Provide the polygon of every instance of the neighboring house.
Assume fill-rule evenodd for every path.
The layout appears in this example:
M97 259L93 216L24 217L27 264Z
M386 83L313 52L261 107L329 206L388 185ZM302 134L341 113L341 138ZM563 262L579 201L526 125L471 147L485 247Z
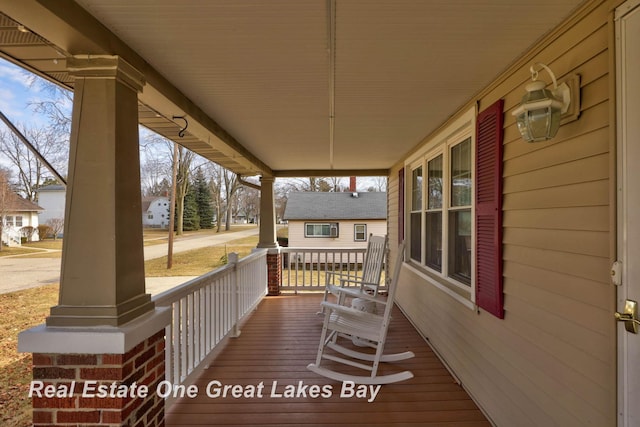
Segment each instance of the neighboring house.
M169 222L169 213L170 205L169 198L165 196L151 196L142 198L142 221L144 227L157 228L168 228Z
M12 246L20 246L22 234L21 229L24 227L32 227L36 230L31 236L31 240L35 241L39 240L37 230L39 223L38 214L44 209L32 202L21 197L14 193L8 193L9 197L4 206L0 207L2 210L2 216L0 219L3 223L1 240L3 245Z
M56 185L48 185L38 189L38 203L43 209L39 216L39 222L42 224L46 224L49 220L56 219L64 219L65 211L66 187L62 185L54 184Z
M387 234L387 193L381 192L357 192L295 192L289 194L284 216L289 225L289 243L289 247L366 247L369 234L382 235Z

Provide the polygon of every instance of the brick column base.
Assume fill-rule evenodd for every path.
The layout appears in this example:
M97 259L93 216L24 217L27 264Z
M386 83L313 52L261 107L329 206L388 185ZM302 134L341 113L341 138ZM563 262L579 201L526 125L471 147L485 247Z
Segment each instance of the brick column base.
M268 253L267 256L268 291L267 295L272 296L276 296L281 294L280 289L282 266L282 255L279 251L275 252L273 253Z
M97 425L104 426L159 427L164 425L164 399L160 398L156 392L159 382L165 380L165 353L164 328L123 354L55 354L33 353L33 381L31 388L34 426L69 425ZM148 393L145 398L141 396L141 385L148 386Z

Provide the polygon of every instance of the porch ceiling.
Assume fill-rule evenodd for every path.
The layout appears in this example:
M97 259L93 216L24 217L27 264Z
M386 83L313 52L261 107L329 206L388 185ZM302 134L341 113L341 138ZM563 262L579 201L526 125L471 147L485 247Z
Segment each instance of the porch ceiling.
M240 174L310 175L319 174L371 174L385 171L468 101L545 33L549 31L584 0L543 0L536 2L505 0L303 0L179 0L0 0L0 54L66 85L74 85L65 70L65 56L79 54L119 54L143 72L148 82L141 97L141 123ZM171 117L186 114L189 123L186 138L177 138L180 122ZM19 23L32 32L19 32Z

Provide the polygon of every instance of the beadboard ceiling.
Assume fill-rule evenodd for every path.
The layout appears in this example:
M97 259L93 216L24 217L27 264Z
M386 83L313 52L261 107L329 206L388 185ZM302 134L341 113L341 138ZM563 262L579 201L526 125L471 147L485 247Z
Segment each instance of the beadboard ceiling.
M140 117L145 125L242 174L272 173L280 176L295 173L364 174L388 169L469 100L571 12L583 0L540 0L535 3L511 0L161 0L19 0L0 0L0 11L5 15L0 24L0 54L72 87L74 82L65 74L64 57L79 54L118 54L142 70L148 82L141 96ZM181 122L171 117L185 114L190 124L185 139L176 137ZM20 24L31 32L17 31Z

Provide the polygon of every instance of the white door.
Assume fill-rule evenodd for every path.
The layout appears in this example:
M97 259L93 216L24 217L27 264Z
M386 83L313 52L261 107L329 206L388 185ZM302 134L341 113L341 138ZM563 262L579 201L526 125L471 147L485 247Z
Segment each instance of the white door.
M640 0L631 0L616 9L616 35L618 139L618 258L621 264L621 272L617 300L617 311L623 313L629 300L640 303ZM640 426L640 335L625 330L625 322L618 322L618 405L619 413L618 426L623 427ZM633 322L626 322L630 327Z

